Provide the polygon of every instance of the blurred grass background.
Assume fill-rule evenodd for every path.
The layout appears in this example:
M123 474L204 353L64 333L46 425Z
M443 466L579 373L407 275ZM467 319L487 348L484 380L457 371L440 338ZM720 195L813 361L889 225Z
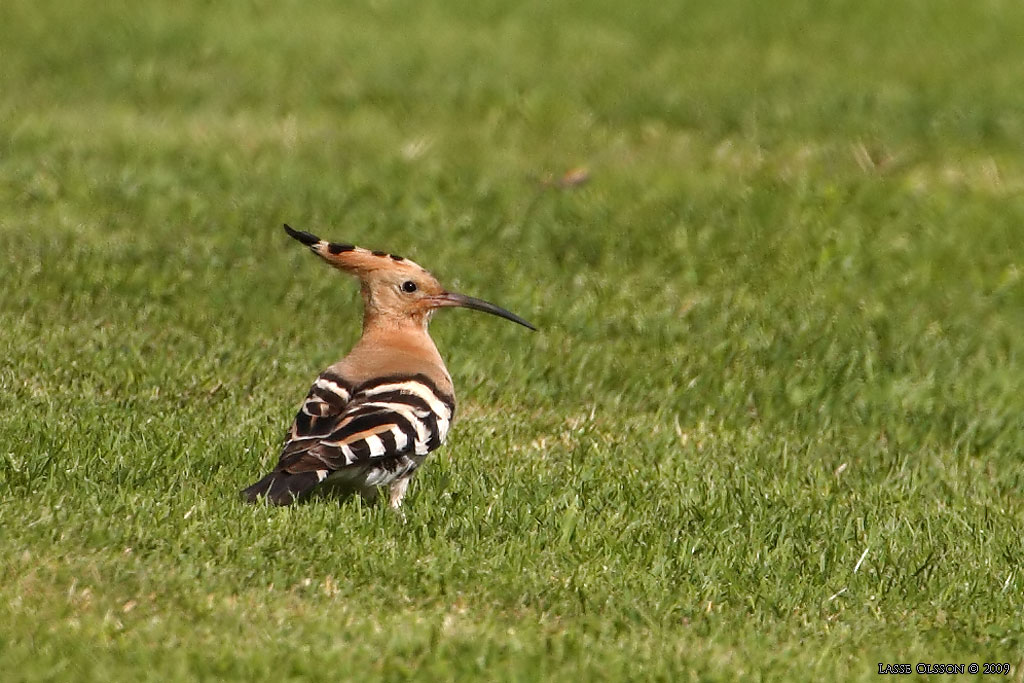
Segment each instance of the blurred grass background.
M0 5L0 645L0 666L17 680L329 680L357 678L818 679L874 679L879 661L1010 661L1021 679L1021 454L1024 450L1022 240L1024 7L1008 1L623 3L369 2L90 3L7 0ZM313 259L279 230L284 220L332 239L391 250L419 261L455 288L505 305L543 328L538 335L466 311L439 315L432 329L457 384L460 419L447 444L416 477L403 521L384 510L325 500L285 510L242 507L235 493L273 463L281 435L312 378L358 335L358 287ZM582 167L590 181L563 189L549 181Z

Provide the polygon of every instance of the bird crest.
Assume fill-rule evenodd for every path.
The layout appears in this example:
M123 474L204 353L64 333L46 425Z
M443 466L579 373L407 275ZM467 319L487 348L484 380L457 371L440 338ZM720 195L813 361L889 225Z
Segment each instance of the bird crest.
M377 250L372 251L352 244L326 241L308 232L297 230L285 223L284 228L288 235L305 245L329 264L338 269L360 276L379 271L395 271L416 272L430 274L426 270L414 262L401 256Z
M332 266L360 278L364 304L364 330L381 320L392 323L408 321L425 326L434 311L444 307L463 307L490 313L535 330L534 326L520 317L502 308L481 299L447 291L430 272L409 259L382 251L370 250L350 244L326 241L308 232L296 230L285 223L284 228L288 235L305 245Z

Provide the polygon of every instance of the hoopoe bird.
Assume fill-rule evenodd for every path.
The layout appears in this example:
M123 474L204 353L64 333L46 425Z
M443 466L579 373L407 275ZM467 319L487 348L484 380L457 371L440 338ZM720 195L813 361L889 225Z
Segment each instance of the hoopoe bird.
M336 485L374 501L381 486L389 486L390 506L398 509L415 472L429 453L444 443L454 415L455 401L452 379L428 331L428 323L437 308L462 307L490 313L535 330L525 319L481 299L446 291L434 276L412 261L396 255L323 240L307 232L295 230L286 224L285 231L332 266L359 277L364 307L362 335L349 354L323 371L313 383L287 434L275 469L241 493L249 503L264 498L277 505L286 505L304 497L321 484Z

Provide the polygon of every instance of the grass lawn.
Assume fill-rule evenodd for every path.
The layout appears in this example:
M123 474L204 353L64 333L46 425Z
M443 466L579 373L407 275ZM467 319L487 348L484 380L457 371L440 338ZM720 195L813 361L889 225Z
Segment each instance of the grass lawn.
M0 670L3 681L344 680L876 680L878 663L1009 663L1024 678L1024 390L1024 5L1009 0L710 3L581 1L134 2L0 2ZM410 256L456 289L497 302L540 326L540 334L467 310L439 313L432 328L461 400L450 440L416 476L401 519L385 507L323 499L285 509L241 505L236 494L275 463L281 437L314 375L349 349L359 331L358 287L283 235L282 221L327 237ZM557 179L582 167L590 181L562 187Z

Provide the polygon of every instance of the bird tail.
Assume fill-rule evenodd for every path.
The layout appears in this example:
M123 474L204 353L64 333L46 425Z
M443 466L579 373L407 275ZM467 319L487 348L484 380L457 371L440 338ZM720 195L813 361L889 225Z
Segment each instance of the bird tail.
M261 497L265 497L268 501L276 505L288 505L309 493L321 480L317 472L309 472L291 473L279 470L275 470L241 492L243 499L249 503L256 503Z

